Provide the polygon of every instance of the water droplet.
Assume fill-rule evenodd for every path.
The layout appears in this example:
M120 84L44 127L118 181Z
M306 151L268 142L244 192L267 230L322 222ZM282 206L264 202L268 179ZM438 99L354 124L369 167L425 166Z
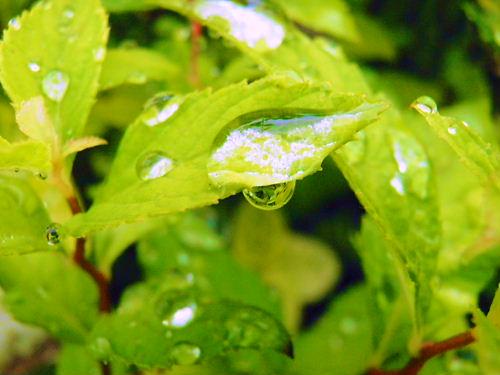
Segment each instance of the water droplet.
M12 18L8 23L8 26L14 30L19 30L21 29L21 25L20 21L18 17L14 17L16 18Z
M43 172L39 172L37 175L39 179L40 178L41 180L45 180L49 177L48 176L47 174Z
M74 10L72 8L68 7L63 12L63 17L67 20L72 20L74 18L75 14Z
M191 292L186 290L170 290L162 294L156 302L156 311L162 320L162 324L169 329L177 329L182 328L190 324L195 318L198 312L198 306Z
M34 62L32 62L28 64L28 68L31 69L29 70L35 73L40 72L41 68L40 65Z
M285 30L283 26L270 17L251 6L244 6L225 0L202 1L195 9L202 19L207 19L217 17L224 19L229 25L230 31L233 37L253 48L268 49L276 49L281 45L285 37Z
M42 87L43 91L48 98L56 102L61 102L65 95L68 88L70 79L69 79L68 75L60 71L55 70L48 73L43 79L42 83Z
M99 47L98 49L94 50L94 60L97 62L101 62L104 60L106 53L106 49L103 47Z
M158 151L154 151L146 154L141 158L137 161L136 169L138 176L143 180L151 180L165 176L169 172L174 168L174 164L173 160L163 153Z
M457 128L452 126L449 126L447 130L450 135L456 135L457 133Z
M398 193L398 194L403 195L405 194L405 191L403 182L403 178L401 174L398 173L391 179L390 184Z
M191 365L196 363L199 359L201 355L201 349L197 346L187 342L178 342L174 347L171 354L173 359L176 364L181 365Z
M180 100L174 101L174 96L166 93L161 94L157 95L151 99L146 103L144 116L143 120L146 125L153 127L166 121L173 115L176 113L180 106Z
M264 210L272 210L281 208L292 198L295 187L295 181L292 181L284 183L251 188L243 190L243 194L247 201L255 207Z
M167 327L177 328L181 328L186 326L191 323L195 316L197 307L195 303L187 306L182 307L176 310L165 318L162 322L163 325Z
M435 102L431 97L427 96L422 96L418 98L413 102L412 106L421 112L428 113L437 113L437 106Z
M61 240L60 227L61 226L55 223L51 223L46 229L46 239L48 244L52 246L57 245Z

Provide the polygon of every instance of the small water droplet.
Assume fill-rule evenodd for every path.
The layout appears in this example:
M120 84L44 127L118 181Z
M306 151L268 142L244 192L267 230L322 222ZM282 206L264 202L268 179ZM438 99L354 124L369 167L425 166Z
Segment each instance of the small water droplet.
M431 97L427 96L422 96L418 98L413 102L412 107L416 108L418 110L425 113L437 113L437 106L435 102Z
M16 18L12 18L8 23L8 26L14 30L19 30L21 29L21 25L20 21L18 17L14 17Z
M190 324L194 320L198 313L198 306L194 297L190 291L183 289L177 290L169 290L161 295L156 302L156 311L162 320L162 324L169 329L177 329L182 328Z
M106 50L104 47L100 47L93 51L94 56L94 60L97 62L102 62L104 59L106 54Z
M398 193L398 194L403 195L405 194L405 191L403 182L403 178L401 174L398 173L391 179L390 184Z
M41 68L39 64L35 62L32 62L28 64L28 68L31 69L29 70L35 73L40 72Z
M39 172L37 175L39 179L40 178L41 180L45 180L49 177L48 176L47 174L43 172Z
M173 359L176 364L181 365L191 365L196 363L199 359L201 355L201 349L197 346L187 342L178 342L174 347L171 354Z
M75 17L75 13L73 9L69 7L63 11L63 17L67 20L71 20Z
M46 96L50 99L56 102L61 102L65 95L69 85L70 79L66 73L59 71L55 70L50 72L43 78L42 85L42 89Z
M61 240L60 227L60 225L55 223L51 223L46 229L46 239L48 244L52 246L59 244Z
M255 207L264 210L272 210L281 208L289 202L293 195L295 187L295 181L291 181L283 183L246 189L243 190L243 194L247 201Z
M151 180L165 176L169 172L174 168L174 164L173 160L169 158L166 154L158 151L154 151L146 154L141 158L137 161L136 169L138 176L143 180Z
M145 106L145 110L143 122L147 125L153 127L166 121L174 114L176 113L180 106L179 101L173 102L174 96L166 93L162 93L157 95L148 101Z
M457 128L456 128L452 126L449 126L447 130L450 135L456 135L457 133Z

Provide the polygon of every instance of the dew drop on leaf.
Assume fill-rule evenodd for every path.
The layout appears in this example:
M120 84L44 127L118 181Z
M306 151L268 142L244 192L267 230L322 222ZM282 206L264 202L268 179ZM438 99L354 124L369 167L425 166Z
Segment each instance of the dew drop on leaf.
M163 153L158 151L154 151L146 154L138 160L136 166L136 170L139 178L145 181L147 180L151 180L165 176L169 172L174 168L174 164L173 160Z
M452 126L449 126L447 130L450 135L456 135L457 133L457 128Z
M156 312L161 318L161 324L169 329L177 329L185 327L193 321L197 315L198 311L198 306L195 299L188 291L182 290L173 290L167 292L160 296L160 297L156 303Z
M146 103L144 116L143 119L144 123L148 126L153 127L165 122L173 115L176 113L180 106L179 101L174 101L174 96L170 94L166 93L162 93L155 96Z
M187 342L178 342L173 348L171 354L173 360L176 364L181 365L191 365L196 363L199 359L201 355L201 349L197 346Z
M74 18L75 14L74 10L70 7L67 7L63 12L63 17L67 20L72 20Z
M35 73L40 72L41 68L39 64L35 62L30 62L28 65L29 70Z
M405 190L403 180L403 176L399 173L398 173L391 179L390 184L398 194L403 195L405 194Z
M255 207L264 210L272 210L281 208L289 202L293 195L295 187L295 181L265 186L255 187L243 190L243 194L247 201Z
M94 59L97 62L102 62L104 59L106 54L106 50L104 47L100 47L93 51Z
M413 107L421 112L426 113L437 113L437 105L433 99L431 97L427 96L422 96L418 98L413 102L412 107Z
M46 229L46 239L48 244L52 246L59 244L61 240L60 227L60 225L55 223L51 223Z
M18 17L14 17L16 18L12 18L8 23L8 26L13 29L15 30L19 30L21 29L21 25L20 21Z
M50 72L43 78L42 85L42 89L44 93L47 97L53 101L57 102L61 102L65 95L69 85L70 79L66 73L59 71L55 70Z

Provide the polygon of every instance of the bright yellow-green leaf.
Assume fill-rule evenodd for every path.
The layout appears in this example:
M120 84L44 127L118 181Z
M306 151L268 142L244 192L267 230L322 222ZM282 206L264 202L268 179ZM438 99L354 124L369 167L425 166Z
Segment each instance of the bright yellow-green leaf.
M478 342L474 345L476 356L477 354L480 369L482 374L495 375L500 373L500 358L498 354L500 351L500 327L485 317L483 313L478 309L475 313L475 319L476 327L474 331L477 341Z
M43 96L39 96L20 103L19 107L16 112L16 119L21 131L29 137L35 140L43 142L50 146L52 146L56 141L56 134L53 123L47 112Z
M168 214L187 209L213 204L221 199L238 192L242 187L218 187L211 184L207 168L208 159L214 151L216 138L232 121L244 115L261 113L263 119L270 117L281 109L288 109L293 114L319 110L328 111L332 116L327 125L336 129L328 142L339 142L338 146L347 141L358 131L376 119L385 106L379 102L368 102L362 95L348 94L335 94L328 85L315 85L294 80L287 76L275 76L248 84L244 82L213 92L206 90L192 94L178 101L159 103L160 107L149 107L128 130L123 139L107 182L99 198L87 214L75 217L67 226L73 234L79 235L107 226L115 226L126 222L142 220L151 216ZM340 120L336 122L334 115L338 115ZM343 114L352 114L344 118ZM248 164L247 168L251 170L252 166ZM337 134L343 135L337 139Z
M46 238L46 228L51 222L43 204L38 197L29 184L21 179L0 175L0 255L9 255L51 250Z
M63 156L67 156L87 149L107 144L107 141L101 138L93 136L84 137L70 140L65 144L63 151Z
M39 2L29 11L24 13L5 31L0 56L0 81L16 107L35 97L43 96L50 116L54 124L57 133L62 141L77 137L82 133L88 114L98 87L98 83L108 32L106 15L98 0L50 0L43 2Z
M133 84L143 84L151 80L166 81L172 80L179 77L179 67L173 63L161 54L152 50L137 48L124 48L122 49L112 49L108 51L103 66L100 81L100 90L106 90L126 83Z
M430 97L420 97L411 106L420 113L426 120L439 137L446 141L459 157L461 161L485 182L490 181L500 190L500 154L497 145L485 141L477 132L470 128L468 123L457 119L440 115L438 111L435 103Z
M326 294L332 288L339 277L340 271L340 266L333 250L319 241L303 236L295 234L288 229L281 215L276 212L264 212L245 204L240 210L236 219L233 246L235 257L243 264L260 273L263 280L278 291L282 300L287 327L293 331L297 330L300 324L302 310L305 305L316 301Z
M30 140L11 143L0 137L0 169L19 170L28 170L32 172L46 174L51 168L51 152L49 147L45 143L37 141Z

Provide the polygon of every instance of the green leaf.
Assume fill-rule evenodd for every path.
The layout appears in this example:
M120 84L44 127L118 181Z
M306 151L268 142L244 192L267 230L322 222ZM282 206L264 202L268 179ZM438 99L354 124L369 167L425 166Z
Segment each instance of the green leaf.
M181 278L193 279L197 287L202 289L205 295L215 299L236 301L253 306L259 307L277 317L281 317L280 308L276 296L264 284L256 274L238 264L226 250L222 240L208 225L202 218L191 213L182 215L163 229L150 235L139 242L138 251L139 260L145 272L146 276L152 280L161 280L175 282L185 283Z
M178 66L173 63L161 54L152 50L137 48L124 48L122 49L112 49L108 51L103 66L99 85L101 90L105 90L128 83L131 84L143 84L152 80L166 81L173 80L180 75Z
M496 292L492 304L490 308L487 316L490 321L499 329L500 329L500 287L499 287Z
M99 364L92 356L90 351L86 347L72 344L67 344L63 346L58 358L56 375L71 375L76 373L90 375L101 375L101 370Z
M312 0L308 1L294 0L290 1L280 0L276 2L281 6L283 11L292 19L297 22L316 31L327 33L333 36L352 41L357 41L360 37L356 26L355 19L345 1L341 0L335 0L326 2L321 0Z
M51 222L47 212L43 204L29 184L21 179L0 175L0 255L7 255L28 253L32 252L49 250L45 232L47 227Z
M456 153L464 164L484 182L490 181L500 190L500 154L496 144L492 144L487 142L465 122L457 119L440 115L437 110L435 102L430 97L420 97L411 106L420 113L426 120L439 137L443 139Z
M75 265L67 257L60 253L50 252L11 257L0 258L0 286L6 291L5 302L9 310L19 321L43 327L56 337L66 342L84 343L90 329L95 323L98 313L98 294L97 289L92 279Z
M369 294L365 303L373 309L371 316L373 330L372 339L374 351L371 361L371 366L380 367L388 359L393 359L397 356L401 357L408 354L403 349L407 349L412 334L416 328L415 295L415 284L408 276L405 267L391 245L384 237L382 232L373 219L366 215L362 221L361 230L354 239L355 248L360 256Z
M393 110L387 112L377 125L366 129L363 136L332 154L332 156L346 177L355 193L370 215L380 227L394 249L395 255L402 259L410 278L415 284L417 318L417 324L421 323L423 312L428 308L431 292L428 281L434 275L441 235L441 229L437 204L435 183L428 155L418 140L406 129L402 118L397 111Z
M280 294L284 308L286 327L292 331L297 331L300 324L303 309L307 304L317 301L333 288L340 274L340 266L334 252L326 245L314 239L292 233L286 226L282 217L278 212L265 212L254 208L249 205L243 205L237 214L234 231L233 251L237 260L259 273L263 279Z
M359 286L350 289L334 301L325 314L313 328L297 338L295 342L296 356L294 367L298 373L303 374L325 375L334 373L338 375L354 375L361 374L368 367L372 348L372 326L370 320L371 313L366 302L369 297L367 289Z
M56 140L56 136L54 126L51 119L48 115L47 110L45 106L43 97L39 96L26 101L22 102L16 112L16 119L21 131L29 137L35 140L40 141L52 146Z
M474 317L476 325L475 332L477 343L475 346L475 351L478 358L479 366L482 374L496 374L500 373L500 358L498 354L500 351L500 330L499 326L487 319L481 311L477 310Z
M0 169L17 170L26 170L38 173L46 174L51 168L51 150L45 143L31 140L11 143L0 137Z
M136 122L129 127L122 141L107 182L102 192L87 214L76 217L68 223L68 228L75 236L105 227L132 221L138 221L154 215L163 215L210 204L238 192L236 188L211 186L207 168L207 162L212 152L216 138L233 120L249 113L261 111L264 119L283 108L294 113L293 109L300 109L301 114L308 110L327 110L332 116L328 121L328 126L332 131L329 142L346 142L358 131L376 119L385 106L379 102L368 102L361 96L353 94L334 94L328 85L316 85L298 82L286 76L275 76L249 84L245 82L229 86L213 93L209 90L195 93L172 103L168 102L160 107L149 108ZM340 116L338 123L334 115ZM292 131L292 127L285 130Z
M250 348L264 350L289 351L290 338L282 326L271 315L257 308L233 302L198 303L191 299L192 293L183 289L168 289L164 292L158 291L158 282L149 286L141 285L124 297L117 312L100 320L93 332L93 350L102 359L119 359L127 363L136 365L142 368L168 368L175 364L188 365L209 360L225 353L242 348Z
M103 0L102 2L105 8L110 12L119 12L142 11L147 10L154 7L148 3L151 1L147 0Z
M84 150L102 145L106 145L107 141L101 138L93 136L84 137L70 140L65 145L63 151L63 156L67 156Z
M114 262L126 249L139 239L154 230L166 224L165 220L153 219L138 223L126 224L113 228L97 232L94 238L94 248L93 248L97 264L101 271L107 275L111 275L111 269Z
M106 15L98 0L51 0L37 3L30 11L25 13L5 31L0 54L0 79L4 88L17 108L23 102L42 95L49 115L52 119L57 133L63 143L67 140L81 135L98 87L98 81L102 62L100 56L106 42L108 33Z

